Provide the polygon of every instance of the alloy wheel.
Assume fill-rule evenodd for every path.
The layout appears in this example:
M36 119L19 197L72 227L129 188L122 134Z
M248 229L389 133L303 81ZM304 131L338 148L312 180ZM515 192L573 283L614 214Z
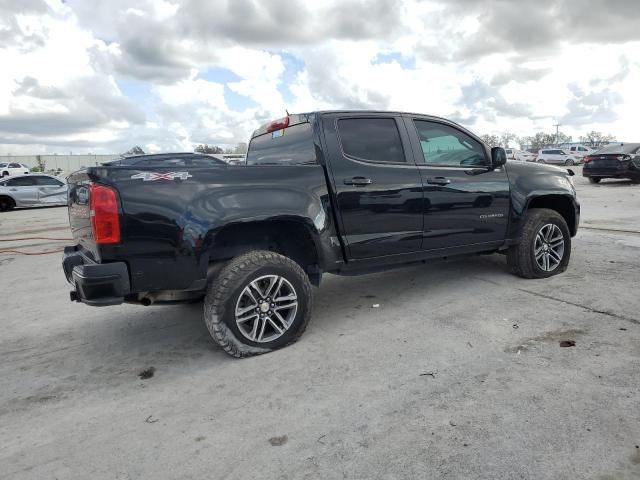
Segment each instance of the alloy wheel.
M236 324L242 335L252 342L261 343L271 342L282 336L290 327L295 319L298 307L298 299L296 291L290 282L282 276L276 275L266 275L253 280L244 288L237 301L235 311Z
M563 233L557 225L549 223L542 226L535 237L534 248L534 254L536 262L540 269L546 272L552 272L560 265L564 256L565 243Z

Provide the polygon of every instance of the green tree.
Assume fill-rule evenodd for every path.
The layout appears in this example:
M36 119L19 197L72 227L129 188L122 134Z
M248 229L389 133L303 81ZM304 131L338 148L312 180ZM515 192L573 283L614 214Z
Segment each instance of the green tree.
M497 135L493 135L485 134L480 136L481 140L487 145L490 147L500 146L501 142L500 143L500 139Z
M530 144L532 149L537 150L541 148L557 144L568 143L572 141L572 137L561 132L560 131L556 139L556 134L554 133L537 132L534 136L525 137L522 139L523 143Z
M513 142L517 143L518 142L518 138L514 133L508 132L503 132L500 136L500 142L499 146L502 146L506 148L509 148L509 143L513 141Z
M581 142L587 144L592 147L599 147L607 144L611 142L616 140L616 137L610 134L604 134L598 131L590 131L585 136L581 136L580 139Z
M125 151L125 155L138 155L145 154L144 150L140 147L139 146L135 146L126 152Z
M212 145L204 144L200 144L202 145L197 145L194 150L195 152L207 154L221 154L225 153L224 151L221 147Z

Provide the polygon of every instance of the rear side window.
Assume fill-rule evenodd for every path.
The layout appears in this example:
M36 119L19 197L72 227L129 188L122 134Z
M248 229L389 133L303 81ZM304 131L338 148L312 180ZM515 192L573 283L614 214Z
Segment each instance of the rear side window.
M359 159L378 162L401 163L406 161L400 136L395 119L391 118L350 118L338 120L338 128L342 149L345 155Z
M248 150L246 164L251 165L303 165L316 163L316 155L311 124L307 122L291 126L284 129L260 135L251 140Z
M34 176L37 185L48 186L62 186L63 184L62 182L54 178L43 176Z
M9 168L21 168L21 165L17 163L11 163L9 166Z

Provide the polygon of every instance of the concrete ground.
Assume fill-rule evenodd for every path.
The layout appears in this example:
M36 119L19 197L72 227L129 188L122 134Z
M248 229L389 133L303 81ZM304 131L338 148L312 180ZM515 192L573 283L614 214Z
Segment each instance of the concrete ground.
M3 293L0 345L0 479L157 479L161 478L258 479L441 479L639 479L640 470L640 185L609 181L593 186L576 176L583 212L583 227L574 241L571 265L565 274L537 282L510 276L500 254L352 278L326 277L315 298L314 318L302 340L287 349L245 360L229 358L210 340L202 319L201 305L142 307L127 305L99 309L69 302L59 254L32 256L0 254L0 288ZM16 211L0 215L0 236L69 236L65 208ZM30 251L55 249L66 242L2 242L0 248L17 246ZM156 375L143 381L137 374L152 366ZM559 341L575 340L575 347L560 348Z

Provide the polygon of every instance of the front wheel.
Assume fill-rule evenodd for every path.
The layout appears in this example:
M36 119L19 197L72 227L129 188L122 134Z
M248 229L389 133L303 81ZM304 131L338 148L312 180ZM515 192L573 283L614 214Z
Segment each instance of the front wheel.
M274 252L257 250L242 255L230 261L221 271L209 287L204 302L204 314L207 327L214 340L230 355L240 358L264 353L284 347L296 341L303 333L310 319L312 299L310 282L307 275L297 263L290 259Z
M574 161L571 159L567 159L565 162L565 166L572 166L574 165Z
M519 244L509 248L507 255L508 265L513 273L524 278L546 278L565 271L569 262L571 250L571 236L565 220L558 212L548 209L529 209L527 215Z
M0 211L3 211L2 212L11 210L16 207L15 206L15 202L12 198L4 196L0 196Z
M546 163L544 159L538 159L537 162L540 163L544 164Z

